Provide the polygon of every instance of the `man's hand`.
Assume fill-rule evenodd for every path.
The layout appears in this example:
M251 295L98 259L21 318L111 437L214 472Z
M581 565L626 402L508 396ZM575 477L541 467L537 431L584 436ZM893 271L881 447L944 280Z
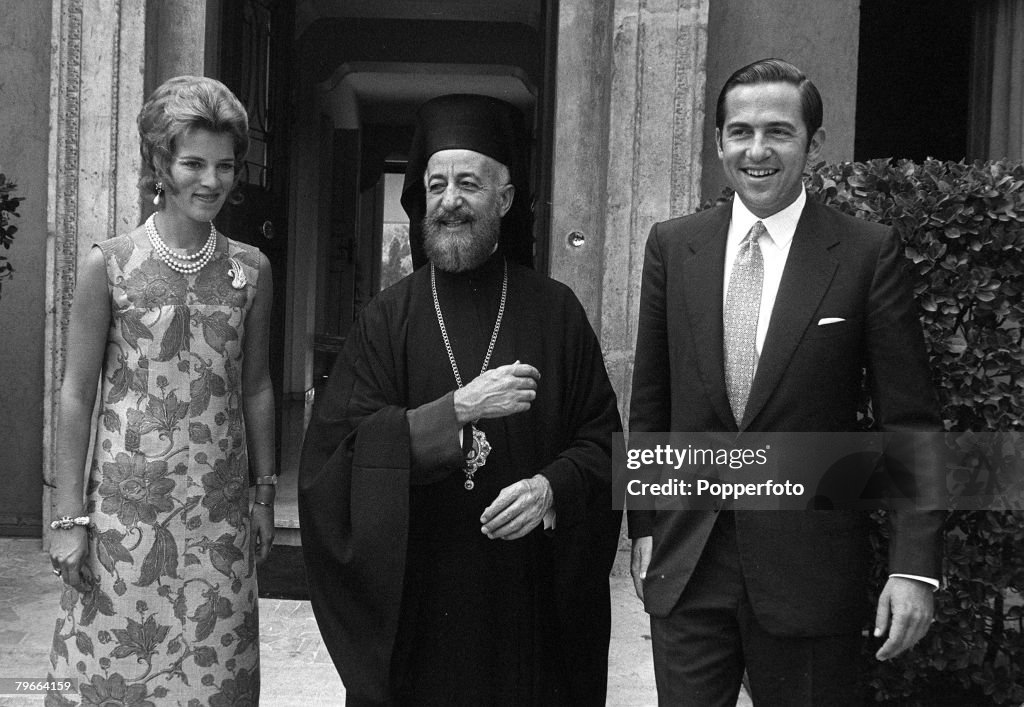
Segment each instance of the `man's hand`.
M931 625L934 609L933 588L925 582L903 577L890 577L880 595L876 612L874 635L877 639L888 632L888 638L875 655L878 660L887 660L899 655L913 646L926 634Z
M643 581L646 577L648 567L650 562L653 542L652 536L633 538L632 545L631 562L630 569L635 591L638 598L643 602Z
M532 366L517 362L487 370L454 393L454 403L456 418L461 426L482 418L499 418L528 410L536 396L537 384L540 378L540 372Z
M538 474L530 479L524 479L502 489L496 499L485 509L481 517L482 531L488 538L512 540L525 536L541 523L544 516L552 506L554 501L550 483L543 475Z

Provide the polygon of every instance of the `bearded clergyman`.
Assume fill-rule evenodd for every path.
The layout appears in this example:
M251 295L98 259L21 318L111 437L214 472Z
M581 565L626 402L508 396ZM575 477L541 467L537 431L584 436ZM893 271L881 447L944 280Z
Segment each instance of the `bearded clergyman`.
M312 604L322 635L345 686L348 705L604 705L610 624L609 573L616 549L620 519L611 502L611 444L621 422L597 339L577 298L568 287L519 264L530 248L525 182L526 139L521 111L508 103L483 96L450 94L420 106L402 200L413 223L410 236L416 271L369 302L355 323L324 390L318 394L303 450L300 471L300 523Z

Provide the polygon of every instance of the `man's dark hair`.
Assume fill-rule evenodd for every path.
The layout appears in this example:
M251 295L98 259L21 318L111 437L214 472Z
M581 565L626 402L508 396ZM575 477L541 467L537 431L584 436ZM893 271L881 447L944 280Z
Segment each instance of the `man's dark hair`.
M769 57L747 65L734 72L725 83L719 95L716 107L716 126L719 130L723 129L725 118L725 103L728 92L735 87L741 85L752 85L770 83L788 83L797 87L801 97L802 116L808 133L808 142L821 126L823 118L823 106L821 97L816 87L800 69L786 61Z

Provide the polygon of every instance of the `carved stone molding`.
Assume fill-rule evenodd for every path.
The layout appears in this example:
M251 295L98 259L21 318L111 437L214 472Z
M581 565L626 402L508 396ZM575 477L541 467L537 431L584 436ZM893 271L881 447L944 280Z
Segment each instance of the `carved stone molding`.
M59 381L63 368L66 352L66 333L74 287L77 261L77 220L79 156L79 129L81 105L81 76L83 5L82 0L54 0L51 48L51 82L50 187L48 195L48 235L47 308L44 416L44 522L49 514L49 489L53 484L54 456Z
M707 71L706 66L708 35L708 16L710 0L684 0L677 4L677 29L674 45L673 83L672 164L669 216L683 215L695 210L700 206L702 175L703 126L708 108L705 104Z

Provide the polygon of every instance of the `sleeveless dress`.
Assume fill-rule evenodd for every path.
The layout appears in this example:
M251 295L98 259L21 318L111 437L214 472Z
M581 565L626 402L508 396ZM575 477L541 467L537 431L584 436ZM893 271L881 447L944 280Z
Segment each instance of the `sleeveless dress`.
M216 254L200 272L188 276L172 270L157 257L142 229L97 244L105 257L112 316L107 342L95 442L87 491L87 511L93 523L85 575L92 577L92 589L83 594L65 585L51 648L52 676L78 678L80 695L47 694L46 705L124 704L132 707L258 705L259 661L257 586L248 505L248 464L241 389L245 324L258 284L260 251L220 236ZM234 275L240 266L245 285Z

